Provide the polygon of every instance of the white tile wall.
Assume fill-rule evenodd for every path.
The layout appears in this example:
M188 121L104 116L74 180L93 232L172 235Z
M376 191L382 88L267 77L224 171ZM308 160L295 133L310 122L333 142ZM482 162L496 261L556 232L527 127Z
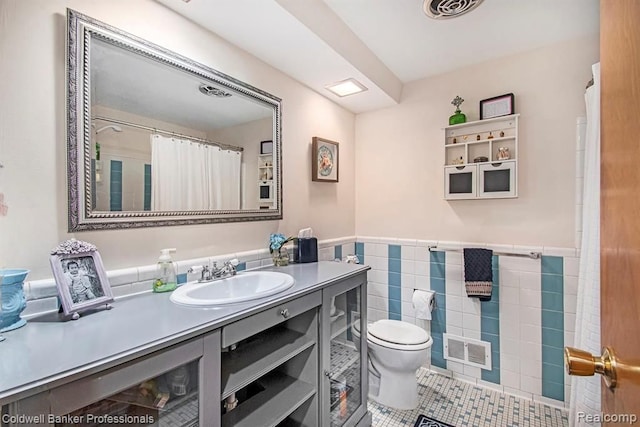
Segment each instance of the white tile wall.
M495 384L481 380L482 371L478 368L456 362L447 361L447 369L430 368L468 382L503 390L507 393L530 399L543 399L542 393L541 260L517 257L499 256L500 304L500 368L501 384ZM430 289L430 260L428 245L436 245L440 248L487 247L497 251L514 251L520 253L534 251L553 256L562 256L565 261L565 343L572 342L575 319L578 261L576 249L570 248L544 247L531 247L474 243L417 241L415 246L410 243L402 242L402 319L417 324L410 299L413 289ZM481 303L476 299L467 298L465 293L462 253L447 251L445 260L446 286L446 333L481 340ZM376 297L369 304L370 321L386 317L386 308L383 289L387 287L388 267L388 250L385 245L399 243L395 239L369 238L369 247L365 241L365 258L373 269L370 273L370 297ZM560 406L565 404L549 398L546 402ZM568 399L569 391L568 387L564 396ZM368 247L375 255L367 252Z

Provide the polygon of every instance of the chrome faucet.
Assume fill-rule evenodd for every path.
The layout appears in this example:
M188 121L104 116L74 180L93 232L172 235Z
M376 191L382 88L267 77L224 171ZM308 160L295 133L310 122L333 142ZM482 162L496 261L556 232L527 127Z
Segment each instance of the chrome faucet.
M219 268L216 261L213 262L213 265L210 269L208 265L190 267L187 271L189 273L196 273L200 272L201 276L198 282L206 282L214 280L221 279L228 277L234 276L237 272L236 266L238 265L238 259L232 259L232 260L224 262L223 266Z
M213 268L211 272L212 279L220 279L228 277L233 276L237 273L236 267L238 264L238 259L232 259L232 260L224 262L223 266L220 268L217 267L217 263L215 260L213 263Z
M194 266L190 267L187 271L187 273L191 274L200 272L201 276L198 282L203 282L210 281L211 279L211 273L209 268L206 264L202 266Z

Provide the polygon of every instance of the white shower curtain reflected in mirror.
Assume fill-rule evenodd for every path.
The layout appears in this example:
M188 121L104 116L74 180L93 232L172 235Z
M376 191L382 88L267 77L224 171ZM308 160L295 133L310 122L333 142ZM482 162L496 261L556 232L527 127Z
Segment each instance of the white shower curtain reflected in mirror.
M152 211L213 210L240 210L240 177L241 153L185 139L174 138L153 134L151 138L152 156L151 175Z
M600 63L592 65L593 84L585 93L587 116L584 162L584 174L582 228L583 232L580 250L580 259L577 298L575 337L573 347L585 350L594 355L601 355L600 336ZM570 426L588 425L577 417L578 412L589 414L600 414L601 402L601 376L581 377L573 376L571 380L570 411Z

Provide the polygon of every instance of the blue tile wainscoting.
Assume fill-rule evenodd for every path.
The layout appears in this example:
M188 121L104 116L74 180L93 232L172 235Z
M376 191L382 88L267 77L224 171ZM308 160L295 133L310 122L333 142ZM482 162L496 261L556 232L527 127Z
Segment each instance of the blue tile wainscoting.
M447 332L446 323L446 278L445 267L446 253L439 251L429 252L430 289L435 292L435 308L432 313L432 319L430 323L430 330L433 341L431 352L431 365L445 369L447 368L447 362L444 358L444 351L443 334Z
M143 209L146 211L150 211L151 209L152 180L152 173L150 164L144 164L144 186Z
M122 177L123 173L122 166L123 168L122 161L111 160L110 165L110 188L109 192L110 196L110 211L122 211Z
M471 383L559 407L567 407L570 393L570 381L563 368L562 348L573 343L579 257L574 248L537 247L415 240L371 237L357 237L356 252L363 263L370 265L368 292L368 321L383 319L399 319L419 325L429 331L434 340L429 361L425 366L437 372ZM483 302L465 296L462 252L429 250L430 245L459 250L465 247L484 247L501 252L527 253L531 251L542 252L543 259L534 259L501 255L493 257L493 288L491 301ZM444 359L442 338L444 333L490 342L492 352L492 369L488 370ZM436 305L431 322L416 319L412 303L412 295L415 288L435 291Z
M553 399L564 400L564 361L563 357L564 339L564 291L563 258L556 256L543 256L541 263L542 276L541 287L542 292L541 305L542 310L541 321L542 330L541 334L542 344L542 395Z
M388 245L388 303L389 319L396 320L401 320L401 257L401 245Z
M500 297L499 276L499 257L494 255L492 259L492 293L491 300L480 302L481 310L481 340L487 342L491 342L492 360L492 370L482 369L481 374L481 379L495 384L500 384L500 318L499 301Z
M467 298L464 289L462 253L447 251L429 251L429 245L461 250L465 243L353 236L319 241L319 259L329 261L356 253L361 263L371 266L368 276L368 321L391 318L404 320L418 325L430 332L434 339L427 367L439 373L467 382L547 404L564 407L570 395L569 379L562 368L561 348L573 344L578 268L578 258L576 249L541 247L536 248L474 243L467 246L483 246L500 252L511 251L519 252L540 251L544 256L542 260L504 256L493 257L494 284L492 301L480 303L477 299ZM490 342L492 347L492 370L486 370L443 359L442 337L444 333ZM150 292L155 273L155 264L106 272L116 299L142 292ZM272 265L272 260L266 248L236 253L221 254L176 262L180 284L195 279L186 273L190 266L239 258L241 271ZM28 302L24 317L57 310L57 290L53 278L24 282ZM436 294L436 306L431 322L415 318L412 297L414 289L434 290Z

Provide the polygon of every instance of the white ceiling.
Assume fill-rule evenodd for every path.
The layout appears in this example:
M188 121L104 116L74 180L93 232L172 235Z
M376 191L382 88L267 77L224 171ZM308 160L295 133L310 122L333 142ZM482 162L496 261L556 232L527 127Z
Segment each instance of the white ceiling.
M399 101L403 84L480 62L599 32L599 0L486 0L475 10L453 19L435 20L428 18L422 11L422 0L191 0L188 4L181 0L156 0L250 53L330 99L356 113L391 106ZM327 84L354 77L369 88L367 92L343 98L331 94L324 88Z

